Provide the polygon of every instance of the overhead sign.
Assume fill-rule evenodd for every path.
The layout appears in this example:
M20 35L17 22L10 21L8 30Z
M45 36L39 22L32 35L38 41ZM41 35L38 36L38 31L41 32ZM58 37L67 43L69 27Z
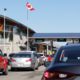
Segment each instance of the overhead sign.
M58 38L57 41L62 42L66 42L66 39L64 38Z
M44 42L44 39L35 39L35 42Z

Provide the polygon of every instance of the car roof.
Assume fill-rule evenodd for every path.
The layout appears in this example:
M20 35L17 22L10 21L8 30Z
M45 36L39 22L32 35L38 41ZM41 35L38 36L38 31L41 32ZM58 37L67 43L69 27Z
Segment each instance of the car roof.
M37 52L39 53L37 54L45 54L43 53Z
M37 51L35 51L21 51L18 53L26 52L28 52L33 53Z
M71 44L67 45L60 47L65 49L68 48L80 48L80 44Z

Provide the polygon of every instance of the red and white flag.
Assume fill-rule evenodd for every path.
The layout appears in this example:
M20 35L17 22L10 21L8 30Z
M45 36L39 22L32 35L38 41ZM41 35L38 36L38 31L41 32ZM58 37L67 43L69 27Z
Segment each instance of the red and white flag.
M27 9L31 11L35 10L32 5L28 2L26 4Z

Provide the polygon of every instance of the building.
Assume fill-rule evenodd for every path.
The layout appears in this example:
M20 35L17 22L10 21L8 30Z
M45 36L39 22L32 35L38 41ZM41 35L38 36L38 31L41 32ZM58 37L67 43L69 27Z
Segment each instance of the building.
M24 50L28 49L27 48L27 42L29 42L29 47L28 45L29 50L35 50L39 52L47 52L47 54L50 49L51 51L55 49L56 48L61 47L59 46L65 45L71 43L80 43L80 33L36 33L36 31L35 31L21 23L14 20L8 17L3 18L5 17L2 15L0 15L0 49L5 53L9 53L18 52ZM29 36L28 36L29 38L27 39L27 28L28 30ZM4 26L4 22L5 20L5 24ZM5 25L5 30L4 28ZM5 31L5 36L4 34Z
M37 49L36 50L40 52L46 52L44 51L48 52L50 50L54 50L55 48L59 48L61 46L72 43L80 43L80 33L35 33L32 38L33 38L34 41L33 42L37 47L36 46Z
M23 50L25 50L27 47L27 28L28 30L30 38L35 32L35 31L26 26L21 23L14 20L8 17L3 18L5 17L2 15L0 15L0 50L1 48L3 52L8 53L17 52ZM5 21L5 36L4 33L4 19ZM32 43L30 41L32 40L29 40L29 43Z

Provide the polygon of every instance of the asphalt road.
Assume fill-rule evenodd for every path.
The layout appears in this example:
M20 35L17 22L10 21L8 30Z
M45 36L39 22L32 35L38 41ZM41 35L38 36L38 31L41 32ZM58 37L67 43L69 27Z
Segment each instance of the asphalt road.
M39 69L35 71L29 71L31 70L27 71L29 70L23 70L13 71L9 71L8 75L6 76L1 75L1 72L0 75L0 80L41 80L42 75L44 70L45 70L45 67L41 66L40 68L39 66Z
M1 75L1 72L0 75L0 80L41 80L42 75L45 69L46 68L42 66L40 67L39 68L39 69L34 71L28 70L21 70L13 71L9 71L8 75L6 76ZM74 79L76 80L80 80L80 77L76 78L78 79Z

